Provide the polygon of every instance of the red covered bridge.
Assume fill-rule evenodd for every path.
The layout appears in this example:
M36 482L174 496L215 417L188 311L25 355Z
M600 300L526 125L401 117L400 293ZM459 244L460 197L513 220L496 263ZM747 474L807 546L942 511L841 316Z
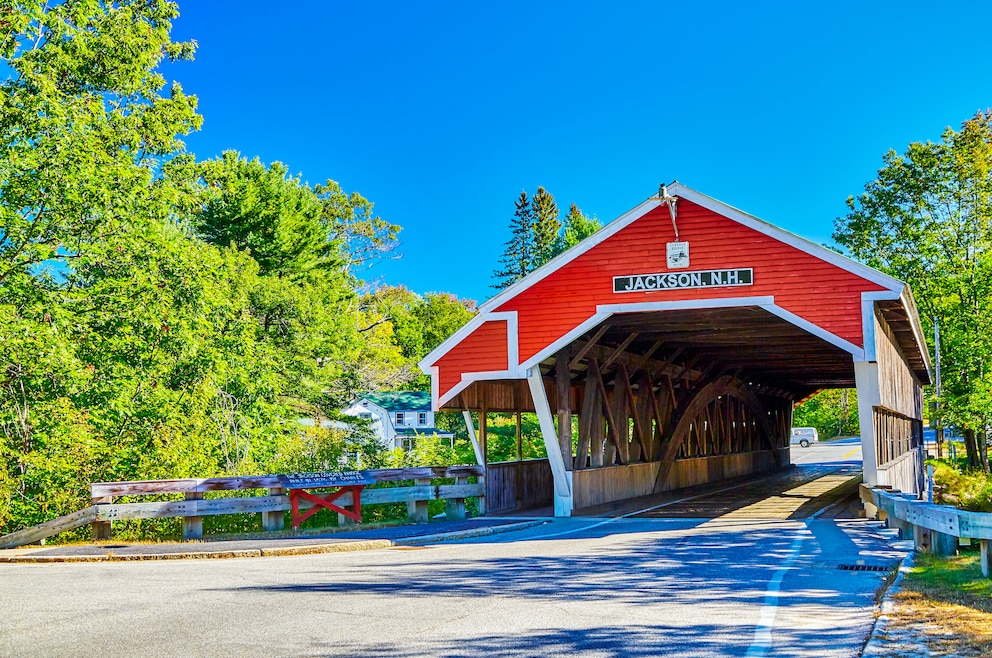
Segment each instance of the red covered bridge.
M479 315L425 358L420 365L432 377L433 408L464 411L480 462L485 462L485 412L535 412L539 418L553 481L555 515L569 515L573 509L705 482L788 467L793 404L820 389L857 386L866 482L914 490L921 474L917 450L922 432L922 385L930 383L929 359L911 293L904 283L675 182L481 306ZM520 486L520 472L501 480L504 487ZM470 411L480 412L479 435L471 422ZM577 437L572 437L574 415L578 414Z

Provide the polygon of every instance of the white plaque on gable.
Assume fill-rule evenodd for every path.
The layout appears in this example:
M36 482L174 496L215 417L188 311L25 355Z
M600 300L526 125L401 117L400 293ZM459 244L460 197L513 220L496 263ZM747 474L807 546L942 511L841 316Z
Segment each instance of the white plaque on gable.
M673 269L681 269L690 267L689 254L689 242L669 242L667 245L667 260L668 268Z

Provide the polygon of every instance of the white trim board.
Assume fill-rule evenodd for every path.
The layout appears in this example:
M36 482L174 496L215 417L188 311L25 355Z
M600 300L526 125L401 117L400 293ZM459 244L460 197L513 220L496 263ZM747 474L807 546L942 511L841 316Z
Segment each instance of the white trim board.
M712 308L758 307L851 354L857 359L864 359L864 350L856 345L789 311L775 304L773 296L755 296L753 297L723 298L658 302L643 302L627 304L614 304L598 305L596 313L569 332L521 364L521 369L525 370L534 367L612 316L618 314L658 311L690 310Z

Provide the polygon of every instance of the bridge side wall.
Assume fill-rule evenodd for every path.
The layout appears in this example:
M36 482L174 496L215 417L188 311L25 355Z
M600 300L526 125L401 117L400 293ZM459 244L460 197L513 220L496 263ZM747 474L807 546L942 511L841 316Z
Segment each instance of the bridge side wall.
M661 462L650 462L572 471L573 496L575 508L582 508L655 493L655 484ZM676 460L661 489L665 491L683 488L741 476L772 471L777 469L775 455L772 451L753 452ZM789 464L789 447L780 450L782 463Z
M906 358L899 349L894 332L878 311L874 308L872 333L874 361L855 362L865 482L868 486L887 485L902 491L918 493L921 487L922 464L918 449L922 439L923 390L921 384L909 368Z

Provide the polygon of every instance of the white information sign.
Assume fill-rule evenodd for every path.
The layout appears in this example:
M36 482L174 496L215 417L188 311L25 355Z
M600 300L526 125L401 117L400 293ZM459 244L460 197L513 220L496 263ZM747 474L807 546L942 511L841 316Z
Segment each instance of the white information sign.
M682 269L690 267L689 254L689 242L671 242L667 243L667 260L668 268L673 269Z

